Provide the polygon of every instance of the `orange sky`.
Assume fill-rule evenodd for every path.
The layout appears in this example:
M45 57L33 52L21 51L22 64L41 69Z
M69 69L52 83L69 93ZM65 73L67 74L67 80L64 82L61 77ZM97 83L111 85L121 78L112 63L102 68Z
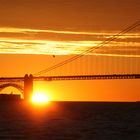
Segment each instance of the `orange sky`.
M23 1L15 0L1 0L0 9L1 16L0 21L0 59L1 63L0 76L23 76L27 73L35 73L48 67L49 67L74 55L81 53L86 50L97 45L110 36L115 34L140 19L139 17L140 9L140 4L139 0L110 0L106 1L102 0L66 0L42 0L38 1L34 0L21 0ZM100 80L98 81L64 81L36 83L35 85L35 89L40 88L48 92L48 96L53 100L75 100L116 101L133 101L140 100L139 87L139 80ZM93 73L96 74L102 73L102 65L106 65L105 71L108 73L132 73L130 72L139 73L140 68L140 26L129 33L115 41L108 44L108 50L104 47L87 55L90 58L86 60L82 59L87 65L94 68L88 71L87 74ZM77 61L78 73L85 73L87 70L87 66ZM92 66L88 60L91 60L91 55L93 61ZM12 88L2 91L9 92L14 89L10 89ZM133 71L129 64L130 60L133 67ZM60 70L65 72L65 67ZM61 71L58 69L57 74ZM56 57L51 56L56 54ZM109 61L104 62L105 59ZM73 68L72 72L75 72Z

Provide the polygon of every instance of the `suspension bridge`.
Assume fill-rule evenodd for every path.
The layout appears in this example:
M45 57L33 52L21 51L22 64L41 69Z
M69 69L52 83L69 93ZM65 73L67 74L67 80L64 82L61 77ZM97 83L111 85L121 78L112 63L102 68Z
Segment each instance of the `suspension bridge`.
M55 64L52 66L33 74L28 75L26 73L24 77L1 77L0 80L0 91L7 87L11 86L17 88L23 95L25 100L29 99L33 92L33 81L45 81L68 80L95 80L122 79L140 79L140 30L138 30L140 25L140 21L138 21L116 34L111 36L106 36L105 39L95 46L89 48L85 50L80 53L74 55L70 55L69 58L60 62Z

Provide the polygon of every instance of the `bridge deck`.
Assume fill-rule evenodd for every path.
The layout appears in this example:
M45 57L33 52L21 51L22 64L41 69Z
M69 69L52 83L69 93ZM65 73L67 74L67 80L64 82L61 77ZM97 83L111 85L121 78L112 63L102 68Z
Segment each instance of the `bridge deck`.
M65 80L101 80L106 79L104 80L111 79L140 79L140 74L131 74L121 75L117 75L113 74L115 75L85 75L69 76L46 76L34 77L35 80L39 80L50 81Z
M34 81L51 81L66 80L101 80L106 79L104 80L111 79L140 79L140 74L115 74L111 75L83 75L67 76L43 76L33 77ZM24 77L1 77L0 80L0 82L22 82L24 81Z

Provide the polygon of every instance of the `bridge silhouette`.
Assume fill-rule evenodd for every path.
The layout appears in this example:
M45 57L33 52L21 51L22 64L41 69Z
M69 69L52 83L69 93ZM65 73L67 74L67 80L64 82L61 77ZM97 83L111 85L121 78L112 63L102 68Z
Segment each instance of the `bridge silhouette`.
M69 58L54 65L38 72L30 75L26 74L25 75L24 77L1 77L0 80L0 91L7 87L11 86L17 88L22 94L25 100L29 100L33 93L33 81L47 81L68 80L97 80L118 79L140 79L140 46L133 46L133 44L138 44L136 43L140 42L139 34L137 34L138 37L133 41L131 37L132 36L132 30L134 33L134 29L137 29L140 25L140 21L138 21L123 30L119 32L119 33L107 38L100 43L95 46L83 51L84 52L74 55L70 56ZM128 46L124 48L124 46L119 46L118 43L123 41L125 37L126 37L130 38L131 46ZM116 44L115 47L110 47L111 42L112 43ZM126 38L125 43L126 42L129 42ZM119 53L115 54L114 51ZM127 33L131 32L131 34Z

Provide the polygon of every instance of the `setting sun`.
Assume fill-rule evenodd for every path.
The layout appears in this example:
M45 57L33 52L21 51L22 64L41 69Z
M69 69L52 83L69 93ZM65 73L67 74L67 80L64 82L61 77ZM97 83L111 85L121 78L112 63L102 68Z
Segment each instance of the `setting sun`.
M48 97L45 93L37 92L39 93L35 93L32 97L32 101L33 103L42 104L48 103L50 101Z

